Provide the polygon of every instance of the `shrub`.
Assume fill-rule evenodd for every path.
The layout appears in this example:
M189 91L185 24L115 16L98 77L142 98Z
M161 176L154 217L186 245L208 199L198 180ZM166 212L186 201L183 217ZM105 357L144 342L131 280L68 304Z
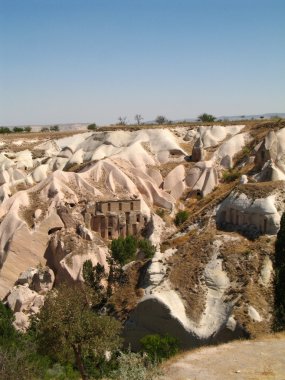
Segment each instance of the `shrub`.
M156 247L152 245L150 241L147 239L142 239L138 241L138 246L140 250L144 255L145 258L150 259L153 257L156 251Z
M231 169L228 170L224 172L223 173L223 181L227 183L229 183L234 181L240 177L240 173L238 171Z
M55 131L55 132L59 131L59 126L57 125L52 126L50 127L50 131Z
M88 124L87 129L92 131L96 130L97 126L96 123L93 123L89 125Z
M112 373L112 379L117 380L152 380L156 374L157 374L153 365L148 361L139 353L135 353L128 351L127 353L121 352L118 358L118 369Z
M111 251L112 257L122 265L124 265L129 262L134 260L135 258L138 245L137 239L133 236L127 236L125 239L121 237L117 239L113 239L111 245Z
M24 129L20 127L14 127L13 130L13 132L17 133L18 132L19 133L24 132Z
M214 122L216 118L216 117L213 116L213 115L205 113L202 114L198 116L198 121L205 122Z
M155 122L158 124L166 124L167 122L167 120L165 116L160 115L156 117Z
M41 130L41 132L48 132L51 130L47 127L42 127Z
M165 209L161 208L157 209L156 213L159 217L163 218L165 215Z
M2 134L7 133L11 133L12 131L7 127L0 127L0 133Z
M29 126L28 126L24 128L24 131L27 132L31 132L32 128Z
M185 210L184 211L180 211L176 214L174 222L176 226L178 226L182 224L187 220L189 216L189 212Z
M147 335L143 337L140 341L142 347L142 351L145 352L153 363L160 362L164 359L166 359L174 355L178 352L178 341L176 338L169 335L162 336L158 334L151 335Z

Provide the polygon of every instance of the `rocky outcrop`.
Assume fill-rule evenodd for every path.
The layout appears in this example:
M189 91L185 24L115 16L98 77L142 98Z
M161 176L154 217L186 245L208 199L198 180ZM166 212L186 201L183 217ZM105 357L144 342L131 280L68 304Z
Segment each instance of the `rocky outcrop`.
M12 288L7 296L7 304L13 312L15 317L14 324L15 328L24 332L29 327L30 323L30 317L39 312L44 303L44 296L48 291L52 289L54 282L54 275L51 269L47 267L41 267L35 268L31 267L21 274L17 282L17 285Z
M205 159L205 155L203 143L201 138L199 137L196 141L193 147L192 152L191 159L193 162L197 162L201 161Z

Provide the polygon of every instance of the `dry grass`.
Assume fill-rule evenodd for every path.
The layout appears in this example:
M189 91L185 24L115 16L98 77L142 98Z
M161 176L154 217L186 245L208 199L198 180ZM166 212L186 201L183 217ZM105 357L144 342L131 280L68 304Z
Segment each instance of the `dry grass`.
M202 234L198 234L193 231L187 235L180 238L181 240L179 245L177 245L178 242L176 238L176 244L177 252L169 260L169 265L170 269L168 275L170 281L175 289L180 293L185 305L187 315L194 321L198 322L204 309L205 303L205 292L200 280L206 264L208 263L211 258L212 251L208 248L214 239L215 235L214 230L208 230Z
M141 275L145 270L148 264L142 261L138 261L133 264L126 270L127 282L122 285L118 285L113 294L111 298L111 302L114 306L115 312L117 316L121 321L125 321L128 317L130 312L134 309L144 293L143 289L140 286L140 279Z
M227 291L226 296L228 301L239 298L234 307L233 312L237 321L249 332L250 336L255 337L262 334L271 332L271 324L266 318L261 322L256 322L252 321L248 314L248 305L252 306L261 313L261 315L266 316L272 312L273 304L273 295L272 286L264 287L259 281L259 275L263 266L264 260L267 255L273 260L274 258L274 239L267 236L262 236L253 242L234 233L230 234L239 238L238 240L227 241L220 249L221 254L220 256L223 260L223 266L231 282L231 286Z
M247 195L249 197L253 199L264 198L268 196L274 192L278 190L284 189L285 181L270 181L268 182L250 183L244 184L240 184L237 186L237 190L239 193L243 193Z

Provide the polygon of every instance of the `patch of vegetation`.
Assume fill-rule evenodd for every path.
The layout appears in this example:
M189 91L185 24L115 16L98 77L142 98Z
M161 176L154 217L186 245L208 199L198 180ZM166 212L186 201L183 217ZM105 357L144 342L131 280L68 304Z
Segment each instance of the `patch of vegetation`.
M0 134L12 133L12 131L7 127L0 127Z
M205 122L214 122L216 119L217 118L213 116L213 115L205 113L202 114L197 117L198 121Z
M223 181L226 183L234 182L236 180L241 176L240 172L235 169L230 169L223 172Z
M138 249L142 255L147 259L152 258L155 252L155 247L151 244L149 240L145 239L139 239L130 235L125 238L121 237L117 239L113 239L111 245L111 254L114 260L116 260L119 264L124 265L130 262L135 260L137 255Z
M152 335L147 335L143 337L140 341L142 347L142 351L145 352L150 359L153 363L157 363L169 358L174 355L178 353L179 347L178 341L176 338L169 335L162 336L158 334L154 334Z
M89 125L88 124L87 129L91 131L95 131L97 128L97 127L96 123L93 123Z
M187 220L189 216L189 212L185 210L181 211L179 211L176 215L174 221L174 222L176 226L180 226L182 224Z

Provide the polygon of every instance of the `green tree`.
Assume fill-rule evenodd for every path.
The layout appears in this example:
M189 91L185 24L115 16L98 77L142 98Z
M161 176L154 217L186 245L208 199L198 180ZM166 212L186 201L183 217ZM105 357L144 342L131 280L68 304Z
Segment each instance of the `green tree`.
M138 242L136 238L133 236L130 235L125 238L125 240L122 236L117 239L113 239L111 245L111 252L112 256L116 261L122 265L124 265L129 262L135 259L136 254L138 246Z
M75 364L80 373L83 380L87 380L89 377L86 368L86 359L90 361L90 357L94 357L94 362L100 357L104 357L106 351L114 352L120 345L120 340L119 336L120 328L120 323L112 317L104 315L100 315L93 312L90 307L95 302L96 296L85 284L77 285L62 284L56 291L51 291L46 298L45 303L38 316L38 322L36 328L39 348L42 352L63 363L70 361L74 359Z
M97 129L97 127L96 123L93 123L87 126L87 128L88 130L93 131Z
M24 129L20 127L14 127L13 130L13 132L18 133L24 132Z
M159 115L158 115L155 120L156 123L159 124L166 124L167 122L167 120L165 116Z
M213 116L213 115L205 113L202 114L198 116L198 121L205 122L214 122L216 119L217 118Z
M59 126L57 125L52 126L50 127L50 131L54 131L55 132L59 131Z
M0 127L0 134L9 133L13 132L7 127Z
M278 232L276 241L275 246L275 282L274 286L275 290L275 330L285 330L285 213L283 213L281 218L280 227Z
M31 133L32 128L29 126L28 126L24 128L24 131L29 133L30 131Z

